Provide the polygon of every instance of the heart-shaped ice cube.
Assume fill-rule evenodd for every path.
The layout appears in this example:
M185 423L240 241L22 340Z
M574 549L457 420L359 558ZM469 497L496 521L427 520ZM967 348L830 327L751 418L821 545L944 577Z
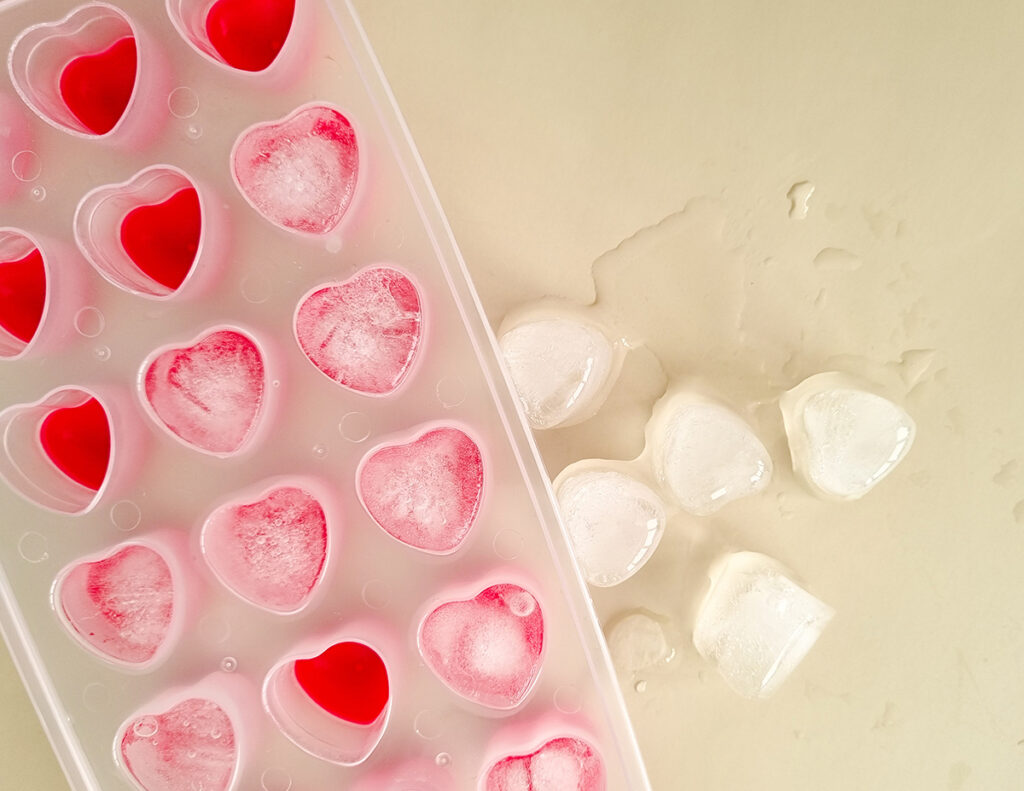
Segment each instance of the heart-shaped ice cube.
M125 251L142 272L171 291L178 289L192 268L198 250L201 232L201 212L198 194L194 187L183 187L162 202L137 207L126 214L121 225L120 238Z
M79 405L56 408L43 418L39 430L39 439L44 452L57 469L76 483L95 491L100 488L106 476L109 465L111 449L110 423L106 411L97 399L89 398Z
M0 326L25 346L30 342L36 333L42 318L47 294L47 281L44 263L40 250L34 246L16 259L0 260Z
M368 395L386 395L396 390L406 378L420 345L422 321L421 302L417 288L405 274L391 267L378 266L363 269L344 282L319 286L302 298L295 313L294 330L298 344L309 360L331 380L353 391Z
M433 609L422 621L418 634L418 648L426 664L445 685L468 700L493 708L505 710L515 708L524 701L535 683L541 668L544 646L544 622L540 606L533 594L516 584L503 583L490 586L471 599L449 601Z
M290 32L295 11L295 0L217 0L209 8L205 26L210 43L226 64L243 71L256 72L266 69L278 56Z
M472 527L480 508L484 486L484 470L481 452L476 442L463 431L453 427L443 426L422 432L411 442L379 446L365 457L357 472L357 489L361 502L375 522L390 535L405 544L430 553L447 554L459 549Z
M77 562L62 572L55 587L55 601L64 622L74 636L88 648L104 658L136 667L148 666L166 644L175 614L175 587L169 563L155 548L139 543L128 543L97 559Z
M381 657L369 646L360 642L347 641L334 644L318 656L294 661L295 676L300 686L313 702L335 717L359 725L369 725L377 721L385 710L390 699L390 690L387 670Z
M21 33L11 47L8 63L14 87L33 111L53 126L80 137L118 141L138 145L149 139L166 118L166 92L169 70L153 43L128 15L107 3L93 2L79 6L59 21L34 25Z
M605 791L605 770L600 756L592 746L580 738L563 736L549 740L531 753L520 755L511 755L496 761L487 772L480 791Z
M270 222L287 230L318 235L328 234L339 225L353 198L359 166L359 154L356 135L350 122L338 109L326 104L315 103L302 106L280 121L256 124L241 133L231 152L232 175L239 190L252 207Z
M226 456L239 452L251 438L263 411L266 376L264 357L257 343L248 335L234 328L222 327L206 331L187 346L164 347L153 354L143 366L140 382L144 405L157 422L178 439L196 449L213 455Z
M326 512L320 501L306 489L295 485L279 485L266 490L254 501L229 503L217 509L207 519L202 530L202 549L206 561L221 582L243 599L273 612L290 613L300 610L308 603L325 570L328 550L328 529Z
M228 791L233 787L239 761L239 754L234 723L222 707L211 699L192 697L181 701L162 713L140 715L125 724L117 747L119 760L127 772L143 791L180 791L195 789L206 791Z

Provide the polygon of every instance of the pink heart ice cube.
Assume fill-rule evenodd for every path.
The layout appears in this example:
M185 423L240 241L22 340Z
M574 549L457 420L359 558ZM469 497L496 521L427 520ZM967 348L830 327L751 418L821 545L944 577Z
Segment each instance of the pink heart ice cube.
M581 739L572 737L560 737L548 741L532 753L505 757L494 763L487 773L481 791L605 791L605 772L600 756L589 744Z
M289 230L314 234L328 234L337 227L350 204L355 190L359 161L358 147L354 130L345 116L335 108L326 104L315 103L302 106L282 120L251 126L239 136L231 153L232 174L239 190L252 207L270 222Z
M478 444L461 430L451 427L442 427L426 431L409 443L384 445L373 451L362 461L357 473L357 487L359 496L368 513L378 525L397 540L423 551L439 554L453 553L464 541L476 519L482 499L484 479L482 456Z
M145 404L156 420L177 438L198 450L216 455L230 455L240 450L253 432L263 407L266 375L263 355L253 339L234 329L216 328L206 332L187 347L166 347L156 352L144 367L141 381Z
M396 269L381 266L363 269L344 282L320 286L309 293L299 302L294 321L295 336L304 354L326 376L346 388L366 395L383 395L393 392L406 377L420 343L422 318L419 294L411 280Z
M147 791L183 791L187 789L201 789L205 791L228 791L232 786L238 760L238 752L233 724L223 709L211 700L193 697L182 701L162 714L138 716L126 725L118 748L122 764L137 784Z
M108 659L134 665L144 664L153 659L167 639L174 615L175 592L171 571L166 560L154 549L138 544L128 544L120 547L102 559L79 563L71 567L59 577L55 596L65 623L76 637L92 650Z
M544 622L539 602L529 591L515 584L505 583L488 587L472 599L447 602L431 611L421 623L418 635L419 651L427 665L445 685L469 700L495 709L511 709L523 702L536 681L541 667L544 644Z
M205 559L218 578L230 589L243 599L274 612L289 613L299 610L307 603L321 578L326 564L328 537L326 516L323 506L312 494L297 486L278 486L267 490L256 502L228 504L214 511L205 522L202 534L202 545Z

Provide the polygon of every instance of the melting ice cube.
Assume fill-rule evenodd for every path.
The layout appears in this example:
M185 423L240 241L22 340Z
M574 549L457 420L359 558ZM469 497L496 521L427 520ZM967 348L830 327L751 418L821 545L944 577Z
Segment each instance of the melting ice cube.
M636 573L649 559L660 541L665 525L665 510L660 498L646 485L625 473L609 470L583 470L558 477L556 484L559 507L577 559L589 583L603 587L617 585Z
M702 656L714 663L731 688L744 697L763 698L772 695L804 658L835 613L832 609L793 582L773 560L757 553L739 552L729 556L719 570L699 611L693 634L694 645Z
M757 493L768 485L772 472L772 462L767 450L747 423L731 410L714 403L679 400L662 409L662 417L654 431L655 457L659 476L668 486L683 509L695 515L709 515L731 501Z
M539 603L531 593L518 585L506 583L488 587L472 599L452 601L442 604L427 615L420 627L418 640L420 652L428 666L451 689L470 700L498 709L513 708L523 701L533 685L540 670L544 643L544 623Z
M860 498L892 472L909 451L915 436L915 423L903 409L885 398L851 385L845 377L835 372L812 376L784 395L780 401L795 470L803 476L812 488L827 497L849 500Z
M538 320L518 325L501 336L499 344L514 385L531 427L538 429L547 429L584 419L597 410L607 390L616 365L616 351L606 336L597 329L570 319L561 318Z
M571 737L559 737L548 741L532 753L505 757L496 762L487 772L483 791L605 791L605 774L602 761L595 749L582 739Z
M656 619L643 612L633 612L618 620L611 626L607 636L609 650L615 666L620 672L628 674L635 673L665 664L673 657L674 651L670 646L662 624Z

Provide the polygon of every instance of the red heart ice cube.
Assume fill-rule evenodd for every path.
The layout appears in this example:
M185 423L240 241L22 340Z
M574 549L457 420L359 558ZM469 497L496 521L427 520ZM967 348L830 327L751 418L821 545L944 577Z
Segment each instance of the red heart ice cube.
M371 395L384 395L392 392L405 380L420 344L422 319L419 294L411 280L399 271L388 267L374 267L361 270L344 282L322 286L305 296L296 310L294 329L300 348L315 366L333 381L356 392Z
M461 430L449 426L427 431L408 444L386 445L372 452L362 463L357 474L357 489L364 507L378 525L399 541L424 551L441 554L451 553L461 545L475 522L483 495L484 476L482 456L478 444Z
M581 739L573 737L560 737L548 741L530 754L508 756L494 763L487 773L482 791L605 791L605 774L602 760L593 747Z
M217 0L210 8L206 21L206 31L212 46L228 65L244 71L257 72L267 68L276 58L283 46L291 28L295 9L295 0Z
M213 701L203 698L187 698L161 714L139 716L127 723L118 747L122 764L137 784L146 791L182 791L194 789L205 791L227 791L232 785L238 762L238 751L233 723L225 711Z
M427 665L446 686L467 699L495 709L511 709L523 702L536 681L541 667L544 644L544 621L539 603L529 591L515 584L505 583L488 587L472 599L447 602L432 610L421 623L418 636L419 651Z
M84 126L97 135L105 134L114 128L125 112L135 86L137 67L137 50L134 36L124 36L102 51L78 56L70 61L61 72L59 84L61 97L70 111Z
M337 227L350 204L355 190L359 159L356 137L351 124L337 109L325 104L312 104L301 107L282 120L254 125L240 135L231 153L232 174L240 191L253 208L271 222L286 229L313 234L327 234Z
M120 240L125 251L139 269L149 277L173 291L178 289L191 270L197 255L201 234L201 209L197 189L187 186L160 203L136 207L128 212L121 223Z
M361 642L347 641L332 645L317 657L295 660L294 667L296 680L311 700L335 717L359 725L369 725L378 720L388 704L390 693L387 669L378 653Z
M108 470L111 448L111 439L109 419L103 406L94 398L90 398L80 405L55 409L43 418L40 425L39 436L43 451L57 469L72 480L92 490L98 490L102 485Z
M276 612L289 613L299 609L307 602L323 573L327 556L327 519L321 503L310 493L295 486L279 486L269 490L256 502L226 505L211 514L203 527L202 540L204 556L211 568L221 581L243 599Z
M214 329L202 335L190 346L168 348L157 353L144 368L142 382L145 400L157 420L175 436L196 449L216 455L229 455L241 449L254 431L263 407L266 377L263 356L255 342L248 336L232 329Z
M41 253L38 249L34 249L22 257L16 260L0 262L0 325L12 335L27 344L34 336L40 323L45 305L47 284L44 265Z
M174 586L168 562L156 551L140 544L130 544L117 549L105 558L72 566L60 579L56 595L61 611L74 634L88 646L106 658L131 664L142 664L152 659L167 639L174 612Z

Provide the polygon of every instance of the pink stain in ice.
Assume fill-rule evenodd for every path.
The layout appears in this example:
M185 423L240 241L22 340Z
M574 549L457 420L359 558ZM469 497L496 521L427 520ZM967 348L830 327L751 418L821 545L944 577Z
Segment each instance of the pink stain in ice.
M225 791L230 787L238 756L233 724L221 707L208 699L190 698L179 703L163 714L140 716L128 723L119 747L125 768L146 791Z
M330 106L317 104L301 108L281 121L256 125L241 135L232 154L232 171L239 188L257 211L273 223L288 229L317 234L329 233L339 224L353 197L358 169L358 148L354 130L346 117Z
M305 298L298 308L295 319L295 335L301 349L317 368L338 384L361 393L379 395L390 393L399 386L407 374L419 345L421 334L421 303L416 287L399 271L386 267L375 267L362 270L345 282L320 288Z
M431 670L448 686L463 697L489 707L504 709L515 707L525 699L540 672L544 640L544 622L539 604L532 594L518 585L505 583L491 586L472 599L445 603L432 611L421 624L418 641L420 653Z
M482 498L484 474L481 452L477 444L460 429L445 427L429 431L407 444L384 446L367 457L359 471L357 484L361 500L374 521L399 541L425 551L444 554L455 551L465 539L476 519Z
M70 570L61 581L59 595L61 609L71 627L83 640L102 654L119 661L136 664L143 663L153 658L168 634L174 609L174 591L170 569L159 553L145 546L129 545L101 560L79 564Z
M144 375L145 396L159 420L178 437L201 450L212 453L231 453L240 449L253 429L262 405L265 385L265 366L260 350L250 338L234 330L218 330L208 334L190 347L168 349L151 362Z
M227 506L213 513L207 521L203 533L203 548L208 563L222 581L243 598L257 605L279 612L293 612L305 604L321 576L326 562L327 540L327 523L325 513L319 501L305 490L291 486L281 486L271 490L259 500L253 503Z
M605 774L603 764L597 752L586 742L578 738L560 737L547 742L537 750L527 755L509 756L495 763L486 776L484 791L605 791Z

